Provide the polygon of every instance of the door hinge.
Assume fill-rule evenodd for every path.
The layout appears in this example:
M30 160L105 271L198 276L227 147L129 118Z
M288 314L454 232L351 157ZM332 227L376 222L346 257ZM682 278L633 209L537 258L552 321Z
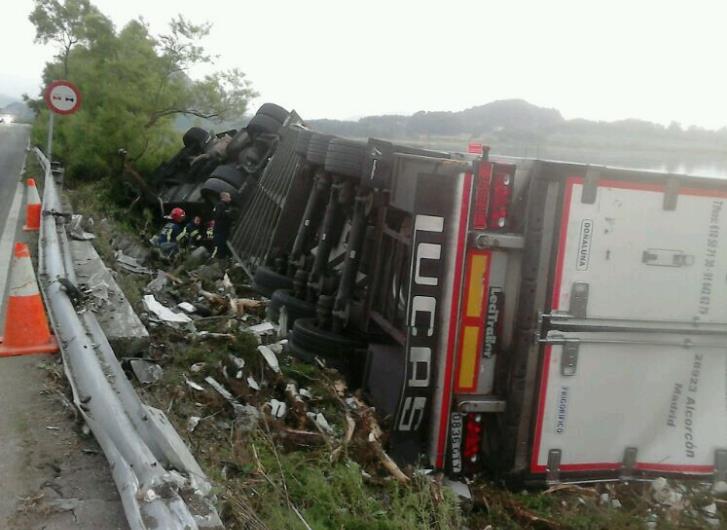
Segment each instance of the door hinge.
M547 470L546 475L546 481L549 483L555 483L559 482L560 472L560 465L562 454L561 449L551 449L548 454Z
M563 345L561 360L561 375L569 377L576 375L579 350L579 341L566 341Z
M573 318L582 319L587 319L587 309L589 294L589 284L584 282L576 282L572 285L570 300L569 313Z
M581 203L586 204L594 204L596 200L598 188L598 182L600 178L600 172L601 171L589 165L586 170L581 197Z

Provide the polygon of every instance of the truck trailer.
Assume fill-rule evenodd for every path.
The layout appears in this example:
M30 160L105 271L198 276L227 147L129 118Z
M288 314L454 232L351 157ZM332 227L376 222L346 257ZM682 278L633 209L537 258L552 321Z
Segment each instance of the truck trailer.
M299 172L286 189L298 191L276 200L273 213L240 220L241 233L264 232L264 252L233 240L231 248L241 261L257 268L256 283L272 301L293 354L309 362L317 358L340 370L374 405L389 433L388 450L398 463L432 466L456 477L486 471L517 481L544 483L631 479L661 475L720 480L727 478L727 247L720 240L727 228L727 182L716 179L550 161L428 151L372 139L366 142L327 138L297 125L297 140L273 156L298 157ZM306 157L306 141L316 145L313 156Z

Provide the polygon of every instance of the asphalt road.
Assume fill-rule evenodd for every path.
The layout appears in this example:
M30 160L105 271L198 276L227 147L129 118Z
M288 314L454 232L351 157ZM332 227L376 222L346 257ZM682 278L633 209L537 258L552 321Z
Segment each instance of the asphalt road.
M0 124L0 300L4 300L6 285L7 267L10 253L14 241L22 240L22 233L17 225L17 218L21 212L19 207L23 197L16 197L20 192L19 183L25 157L25 149L27 145L30 132L30 127L26 125L8 125ZM0 309L0 327L4 322L4 303Z
M91 436L82 436L79 423L74 420L72 407L64 406L62 366L57 355L27 355L18 357L0 357L0 481L3 491L0 495L0 528L4 530L64 530L68 529L105 530L127 529L120 500L103 454ZM13 243L18 240L28 243L32 254L37 253L37 235L20 230L25 217L20 182L30 129L28 125L0 124L0 303L0 336L4 331L3 325L6 301L6 282Z
M31 127L27 125L6 125L0 124L0 234L4 230L6 217L11 205L25 157L25 149L27 145Z

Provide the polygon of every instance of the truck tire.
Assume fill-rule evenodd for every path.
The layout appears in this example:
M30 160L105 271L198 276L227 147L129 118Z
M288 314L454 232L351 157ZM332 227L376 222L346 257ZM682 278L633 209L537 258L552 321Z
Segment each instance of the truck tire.
M262 267L258 267L255 273L252 286L254 290L270 299L276 290L283 289L293 289L293 280L287 276L278 273L267 267L263 266Z
M330 357L347 357L353 355L355 351L366 347L366 342L354 336L344 335L331 332L317 326L315 319L311 318L296 319L290 338L290 342L303 349Z
M286 121L290 114L286 109L276 104L272 103L265 103L257 110L256 114L263 114L269 116L282 124Z
M206 180L200 191L203 198L211 204L216 204L219 200L219 194L222 192L229 192L234 202L240 202L240 196L236 187L218 178L211 177Z
M276 134L282 126L282 122L266 114L258 114L254 115L248 124L246 129L249 133L254 135L263 134Z
M279 289L272 294L268 313L272 320L277 321L282 307L286 308L288 319L288 325L292 326L295 321L300 318L306 318L315 316L316 310L315 304L296 298L289 289Z
M306 155L307 160L312 164L323 166L325 162L327 152L329 143L335 137L332 135L328 135L313 133L309 141L308 148Z
M210 141L210 134L202 128L198 127L191 127L183 136L183 144L191 151L195 154L203 153L205 145Z
M305 362L314 363L317 357L324 361L329 368L334 368L344 376L350 388L358 388L362 385L366 355L365 351L366 343L319 329L315 324L315 319L298 319L289 335L288 348L292 355Z
M318 357L324 361L329 368L335 369L342 374L352 388L354 388L359 385L351 384L351 374L353 371L350 366L349 360L345 358L334 356L333 357L314 351L308 350L289 340L288 343L288 348L291 354L300 361L311 364L315 364L315 358Z
M296 154L304 158L306 157L308 150L310 140L313 134L310 130L300 130L297 137L296 141L295 150Z
M219 165L210 175L211 178L216 178L225 182L226 182L232 186L237 190L243 185L244 178L235 164L231 164Z
M366 158L366 144L346 139L338 138L334 138L329 144L324 166L326 171L337 175L359 179L362 175Z

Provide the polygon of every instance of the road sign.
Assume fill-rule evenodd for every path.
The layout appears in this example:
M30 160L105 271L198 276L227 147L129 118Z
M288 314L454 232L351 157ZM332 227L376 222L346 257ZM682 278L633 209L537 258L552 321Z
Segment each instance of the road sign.
M80 92L74 84L68 81L62 80L54 81L47 86L44 98L48 107L52 112L63 115L73 114L80 108L81 100Z

